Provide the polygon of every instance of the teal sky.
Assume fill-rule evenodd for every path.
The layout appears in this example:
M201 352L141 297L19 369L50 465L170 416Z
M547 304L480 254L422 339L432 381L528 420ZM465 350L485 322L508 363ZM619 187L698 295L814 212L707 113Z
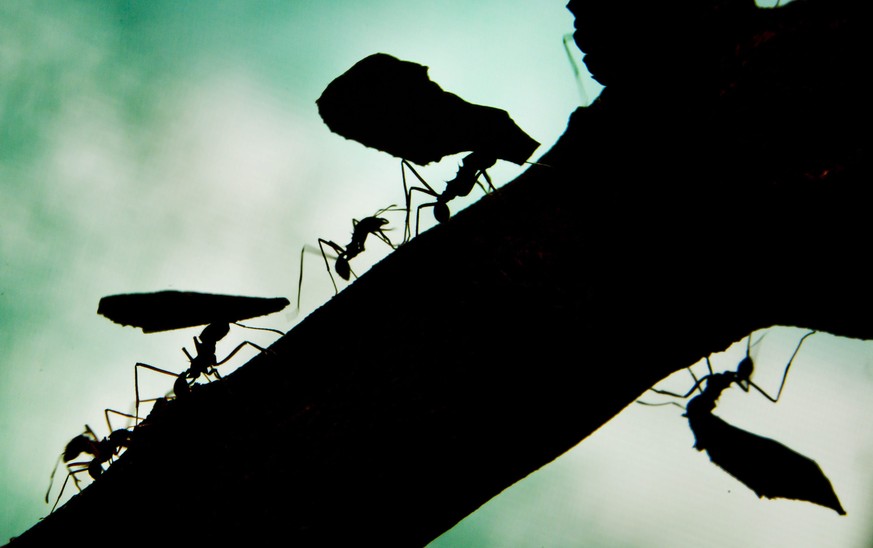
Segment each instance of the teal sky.
M322 237L346 244L353 220L403 200L398 159L331 133L321 122L314 101L330 81L368 54L382 52L429 66L431 79L471 102L503 108L541 145L533 159L544 153L562 133L569 115L581 100L560 39L574 27L564 2L446 1L434 4L393 1L335 2L215 0L173 1L15 1L0 1L0 440L0 540L22 532L49 511L42 498L61 449L86 423L104 436L103 408L130 410L133 403L133 363L141 361L179 372L187 365L180 348L200 332L196 329L149 335L115 325L95 313L100 297L117 293L178 289L295 299L300 248ZM764 434L763 419L784 416L768 434L817 459L833 481L849 514L847 518L801 503L760 501L691 448L691 435L679 409L632 406L572 452L502 494L434 544L440 546L681 545L703 537L726 543L757 530L761 545L796 537L777 536L805 525L817 534L846 540L838 545L862 545L869 537L871 477L867 469L873 436L863 419L870 415L870 346L821 335L804 344L803 360L794 365L784 401L753 408L751 395L718 407L737 424L749 412L746 428ZM286 330L334 294L319 257L307 256L300 317L287 310L257 323ZM797 332L784 329L761 344L762 363L780 371ZM449 158L420 170L429 181L439 183L452 177L460 158ZM351 266L360 274L390 250L376 242ZM515 177L523 168L501 162L490 172L498 187ZM173 379L157 375L144 381L143 391L155 397L169 390ZM244 339L269 345L269 335L231 332L227 349ZM595 98L600 86L584 79L586 96ZM242 351L225 372L252 356ZM392 237L400 235L401 217L394 217ZM616 356L615 366L644 356ZM733 368L736 352L721 363Z

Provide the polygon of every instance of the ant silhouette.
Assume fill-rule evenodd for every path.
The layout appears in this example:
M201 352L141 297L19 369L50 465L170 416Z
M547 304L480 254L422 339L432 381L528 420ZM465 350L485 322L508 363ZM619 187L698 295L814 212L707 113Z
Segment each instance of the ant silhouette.
M784 371L779 389L775 397L770 395L751 380L754 369L754 364L751 354L751 334L747 340L746 354L739 362L735 371L726 371L719 373L714 373L711 362L708 355L705 360L710 373L698 379L690 367L687 369L696 382L687 393L682 395L668 391L651 388L650 390L656 393L686 399L697 389L702 393L691 401L700 398L702 402L706 402L709 411L714 410L717 401L722 393L734 383L747 393L752 387L773 403L777 402L782 393L789 370L805 339L817 332L812 330L801 338ZM705 381L706 385L704 389L699 388ZM675 402L668 402L677 405Z
M199 337L193 337L196 355L192 356L184 346L182 349L189 361L190 367L180 373L176 373L141 362L135 363L135 391L136 395L135 414L136 420L141 420L139 413L139 404L157 400L159 398L140 400L138 374L139 368L144 368L160 373L176 377L173 387L173 392L176 398L183 398L190 394L192 388L196 381L201 375L207 378L213 377L217 380L222 379L216 368L229 360L246 345L252 346L262 352L268 352L268 350L249 341L243 341L223 359L218 361L216 355L216 344L229 333L231 323L247 329L269 331L284 335L282 331L270 328L256 327L241 324L237 322L213 322L204 328Z
M110 431L109 436L100 440L90 426L86 425L83 433L78 435L68 442L60 458L66 465L68 473L50 513L55 510L71 477L78 491L82 490L77 475L87 471L91 478L95 480L104 472L103 464L109 463L131 444L133 432L125 428L112 430L108 413L113 413L130 418L135 418L129 414L107 409L104 412ZM57 465L50 476L50 484L45 496L45 502L49 503L49 498ZM92 456L91 460L85 461L72 462L82 454L87 454Z
M780 397L790 368L804 341L817 331L810 331L801 338L785 368L779 390L774 398L751 380L755 365L750 354L751 334L747 343L746 355L739 363L736 370L714 373L708 356L706 360L709 373L699 379L688 369L696 383L685 395L652 388L654 393L686 399L696 391L700 392L687 403L684 414L695 437L695 448L699 451L706 451L711 461L753 490L758 497L783 498L808 501L832 509L841 515L845 513L831 484L816 462L771 439L765 438L733 426L713 414L720 395L734 383L747 393L752 387L774 404ZM641 402L645 405L662 405ZM681 407L677 402L667 402Z
M497 160L497 156L481 152L473 152L463 158L454 178L446 183L446 187L442 193L435 191L412 166L408 161L402 159L401 166L406 204L406 226L404 234L404 243L411 238L410 218L411 210L412 192L417 191L435 198L435 201L422 204L417 207L416 218L416 236L419 232L419 224L420 210L425 207L433 207L434 217L438 222L443 223L449 219L451 214L447 203L454 198L468 196L476 184L487 194L496 190L486 170L494 166ZM408 187L405 172L406 167L411 171L424 187ZM479 176L483 176L488 184L488 189L479 180Z
M397 249L384 232L389 221L379 215L391 211L396 211L396 203L377 211L373 215L360 220L352 219L353 229L350 243L345 247L328 240L318 239L320 251L336 293L338 294L338 288L330 268L325 246L330 247L337 255L335 266L336 273L343 279L348 281L351 275L357 276L351 269L349 261L365 251L365 241L371 233L393 249ZM298 284L297 307L299 310L303 276L303 267L304 253L309 248L305 244L301 250L300 261L300 270Z

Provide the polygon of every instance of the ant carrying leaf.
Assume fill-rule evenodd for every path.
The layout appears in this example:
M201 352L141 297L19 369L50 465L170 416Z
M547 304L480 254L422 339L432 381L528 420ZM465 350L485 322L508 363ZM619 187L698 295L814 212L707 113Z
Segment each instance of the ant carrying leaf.
M691 372L696 382L686 394L651 388L654 393L684 399L698 392L685 407L685 416L695 437L695 448L699 451L706 451L711 461L753 490L759 497L780 498L808 501L834 510L842 516L845 512L830 482L816 462L772 439L762 437L733 426L712 413L722 393L735 384L748 393L752 388L776 404L782 393L789 370L804 341L816 332L812 331L802 337L786 367L776 397L772 396L751 380L754 364L751 355L751 334L747 343L746 356L741 360L735 371L714 372L707 356L706 361L710 373L699 379Z
M97 311L116 323L138 327L146 333L205 325L199 337L193 337L196 353L192 356L186 348L182 348L189 362L189 368L179 374L140 362L135 365L136 420L140 420L139 411L140 404L155 399L144 400L140 398L138 373L141 368L176 377L173 390L177 398L186 396L199 376L221 378L215 368L231 359L244 346L249 345L263 352L267 350L249 341L243 341L220 362L216 356L216 344L229 333L231 323L247 329L268 331L284 335L281 330L243 325L239 321L280 311L290 304L287 298L266 298L176 291L159 291L161 292L115 295L101 298Z

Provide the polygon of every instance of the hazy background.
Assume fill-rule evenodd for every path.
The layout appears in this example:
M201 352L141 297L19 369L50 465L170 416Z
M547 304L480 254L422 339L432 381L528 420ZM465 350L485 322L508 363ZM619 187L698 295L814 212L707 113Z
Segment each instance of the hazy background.
M133 404L133 364L139 360L177 372L188 366L181 350L200 329L149 335L113 324L95 313L100 296L120 293L174 289L295 299L300 249L322 237L346 245L355 219L403 200L398 159L331 133L321 121L314 102L329 82L368 54L382 52L429 66L432 80L469 101L506 109L520 126L541 143L532 160L545 152L563 132L569 114L582 101L560 38L574 28L564 2L445 1L438 4L395 1L333 2L217 0L169 1L3 1L0 5L0 435L0 542L25 530L49 511L42 499L63 446L87 424L105 436L104 407L130 411ZM870 537L873 437L868 419L871 411L871 345L818 334L806 341L778 406L750 394L724 399L718 413L734 424L776 439L817 460L833 483L849 516L801 502L762 501L691 448L693 438L678 408L632 406L574 450L493 500L434 544L450 546L518 546L738 544L865 545ZM290 310L253 322L286 330L334 294L320 257L307 255L300 315ZM801 331L785 329L769 335L757 348L760 382L773 390ZM420 170L437 188L455 173L460 156ZM351 266L360 274L390 250L374 239ZM268 345L276 336L235 330L219 346L219 356L245 339ZM143 397L159 396L171 388L173 378L153 374L144 379ZM498 186L514 178L522 168L501 161L490 173ZM221 369L227 373L253 355L247 348ZM401 239L402 214L392 215L392 239ZM715 362L733 369L742 350ZM595 98L600 86L585 79L585 96ZM613 367L646 357L617 355ZM686 389L688 374L675 381Z

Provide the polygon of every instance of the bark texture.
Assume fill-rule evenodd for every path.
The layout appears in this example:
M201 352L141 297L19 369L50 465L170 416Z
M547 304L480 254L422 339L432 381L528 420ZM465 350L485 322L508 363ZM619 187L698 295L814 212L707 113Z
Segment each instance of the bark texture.
M577 17L577 39L593 72L608 87L593 105L574 112L559 143L518 179L397 250L251 362L222 381L199 387L189 399L160 406L136 431L133 446L97 481L13 543L44 546L66 541L88 526L127 544L235 542L245 545L424 545L499 492L577 444L661 378L758 329L777 324L802 326L849 337L873 338L873 291L865 265L870 239L870 105L863 86L872 48L856 1L797 0L777 10L760 10L750 1L599 2L580 0L569 4Z

